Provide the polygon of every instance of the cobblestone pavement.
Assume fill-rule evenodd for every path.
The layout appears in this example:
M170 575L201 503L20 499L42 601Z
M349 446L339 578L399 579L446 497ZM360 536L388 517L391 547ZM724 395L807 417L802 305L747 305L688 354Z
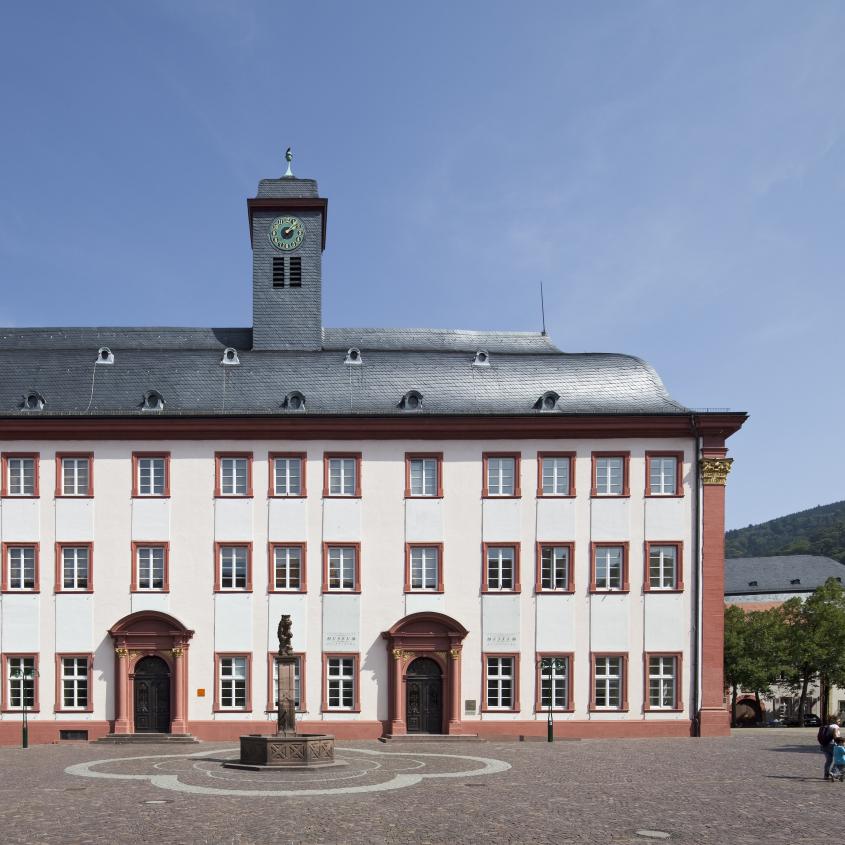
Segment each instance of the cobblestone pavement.
M338 743L337 756L345 765L317 772L259 773L224 769L220 762L235 755L233 744L119 746L76 744L0 750L0 843L48 843L165 843L177 845L286 845L290 843L451 843L643 843L661 841L694 845L745 845L749 843L802 843L845 840L838 808L845 802L845 785L821 781L822 758L812 729L743 730L726 739L515 742ZM668 841L639 837L637 830L669 832Z

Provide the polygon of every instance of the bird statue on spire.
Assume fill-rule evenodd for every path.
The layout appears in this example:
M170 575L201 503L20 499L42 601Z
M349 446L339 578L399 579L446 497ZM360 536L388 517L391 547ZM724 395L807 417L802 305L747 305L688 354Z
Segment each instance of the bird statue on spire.
M293 177L292 166L292 162L293 156L291 147L288 147L285 154L285 159L287 162L287 169L284 175L286 177Z

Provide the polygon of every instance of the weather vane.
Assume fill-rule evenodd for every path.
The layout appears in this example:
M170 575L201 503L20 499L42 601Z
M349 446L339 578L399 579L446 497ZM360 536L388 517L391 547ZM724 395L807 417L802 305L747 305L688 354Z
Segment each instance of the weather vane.
M292 166L292 162L293 156L291 147L288 147L285 154L285 159L287 162L287 169L284 175L286 177L293 177Z

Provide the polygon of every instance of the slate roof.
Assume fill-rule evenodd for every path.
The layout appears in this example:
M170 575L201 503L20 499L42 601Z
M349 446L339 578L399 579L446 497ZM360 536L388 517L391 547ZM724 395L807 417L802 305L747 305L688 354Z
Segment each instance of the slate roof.
M401 329L325 329L323 351L251 351L251 329L234 328L14 328L0 331L0 416L24 416L35 412L22 409L24 394L37 390L47 403L39 415L140 415L144 392L154 389L163 395L166 415L271 414L288 413L280 407L287 392L298 390L306 396L306 415L375 415L406 414L399 405L406 391L416 390L423 394L422 414L453 415L536 415L535 403L546 390L559 393L558 412L573 414L681 414L689 411L670 398L660 378L648 364L636 357L609 353L563 353L542 334ZM239 366L221 366L222 350L229 345L239 350ZM115 357L114 365L95 365L98 347L109 346ZM359 346L363 362L360 366L344 365L346 348ZM490 354L490 367L473 367L474 352L485 348Z
M807 555L785 555L766 557L730 558L725 560L725 595L746 595L768 593L808 593L820 586L830 577L840 578L845 584L845 565L825 556Z

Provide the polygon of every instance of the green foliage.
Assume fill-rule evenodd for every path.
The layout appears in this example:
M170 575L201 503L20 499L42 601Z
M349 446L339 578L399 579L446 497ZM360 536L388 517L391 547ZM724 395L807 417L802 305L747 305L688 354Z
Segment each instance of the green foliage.
M726 683L733 688L741 688L761 694L767 693L770 687L783 673L786 665L787 641L787 627L780 607L747 613L735 605L728 605L725 610L724 653Z
M763 523L726 532L725 557L754 557L799 554L810 554L823 555L845 563L845 500L835 503L792 514Z

